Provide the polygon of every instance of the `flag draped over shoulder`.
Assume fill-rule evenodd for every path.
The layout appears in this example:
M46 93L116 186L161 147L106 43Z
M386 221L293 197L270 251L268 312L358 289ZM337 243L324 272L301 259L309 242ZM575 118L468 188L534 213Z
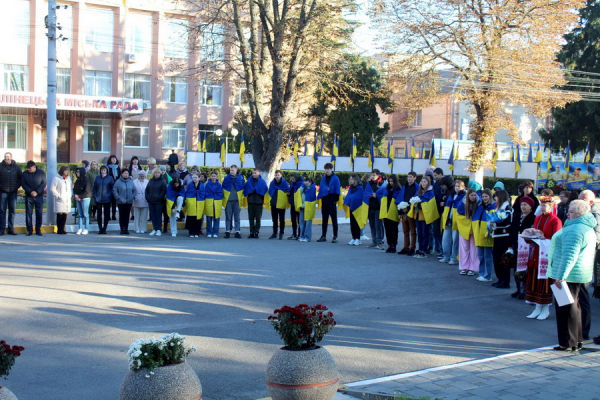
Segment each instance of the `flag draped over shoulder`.
M256 192L258 195L265 196L268 190L267 182L259 175L258 180L257 178L256 185L253 178L251 177L247 180L244 186L243 191L243 196L247 198L251 193Z
M244 178L239 174L234 178L229 174L224 177L222 184L223 194L223 206L225 207L228 201L230 195L233 189L237 192L236 195L238 199L240 208L245 207L243 193L245 182Z
M458 230L458 220L459 220L461 216L458 212L458 207L462 202L462 201L466 195L466 191L464 190L454 196L454 198L452 201L452 208L451 212L452 218L452 230ZM462 216L463 220L464 218L464 213Z
M326 196L330 194L336 194L340 195L341 193L340 189L341 185L338 176L332 173L329 184L327 183L326 174L321 178L319 190L318 195L319 200Z
M433 187L430 187L425 193L421 195L416 195L421 199L420 203L411 205L410 209L407 215L412 218L420 219L418 213L422 213L426 224L430 224L439 218L439 213L436 202Z
M241 135L240 144L239 156L242 163L245 161L245 145L244 134L242 131Z
M472 222L472 218L468 219L466 216L466 200L464 196L458 203L456 209L456 214L455 212L459 234L468 241L470 236L473 231Z
M444 204L444 207L443 212L441 218L441 222L440 227L442 232L444 231L445 227L448 222L448 219L451 218L453 206L453 201L452 196L448 195Z
M205 197L204 214L208 217L221 218L223 199L223 191L221 183L217 181L213 183L210 179L205 185Z
M313 220L315 216L317 200L316 193L316 186L313 182L309 187L304 186L304 190L303 193L305 198L304 203L304 221ZM302 207L302 191L298 190L295 194L295 200L294 200L296 211L301 212L300 208Z
M368 215L368 196L367 198L367 202L365 202L364 188L360 185L350 187L346 196L344 200L344 209L348 218L351 212L358 224L361 229L366 226Z
M274 178L269 185L268 193L265 197L265 204L268 210L271 208L271 199L277 196L277 200L275 208L280 209L285 209L290 207L288 199L287 193L290 189L288 182L282 177L278 184Z
M402 189L387 189L387 185L383 185L377 190L376 195L380 203L380 208L379 219L384 219L386 218L396 222L400 222L396 201ZM390 191L392 195L390 198ZM371 186L367 185L369 187Z
M205 192L205 185L200 181L197 189L192 181L187 185L186 192L186 207L188 216L195 216L197 219L202 218L204 212Z
M181 185L179 190L175 190L172 184L168 184L167 187L166 197L167 201L166 200L167 206L167 210L170 216L170 212L173 208L173 204L174 205L177 199L177 197L181 197L184 199L184 203L182 204L186 205L185 201L186 197L185 188Z
M494 241L490 234L488 230L488 213L494 211L497 203L493 203L485 207L482 203L479 205L474 214L472 220L472 228L474 237L475 245L479 247L493 247Z

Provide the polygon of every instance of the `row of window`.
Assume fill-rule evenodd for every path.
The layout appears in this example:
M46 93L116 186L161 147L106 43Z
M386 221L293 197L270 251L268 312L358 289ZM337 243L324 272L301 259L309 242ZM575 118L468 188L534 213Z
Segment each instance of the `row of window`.
M115 36L114 25L115 16L111 9L90 8L86 9L80 26L86 30L86 48L102 52L113 53ZM153 23L151 14L145 13L128 12L125 17L126 52L130 53L152 55ZM29 45L29 14L30 2L26 0L10 0L10 6L5 7L2 12L4 16L0 29L3 37L15 38L19 45ZM189 21L184 19L168 18L163 27L166 33L165 46L165 56L174 58L189 59ZM224 56L224 27L216 24L207 28L203 37L201 53L204 60L222 60ZM57 21L62 28L60 33L69 39L60 44L72 49L73 27L73 7L57 9Z
M20 91L26 91L28 87L27 66L0 64L0 72L2 79L1 90ZM112 73L100 71L85 71L85 95L94 96L112 96ZM125 74L125 97L141 99L151 101L151 76L142 74ZM166 103L187 104L187 79L180 77L164 77L164 93L163 98ZM200 88L200 105L222 106L222 84L218 82L203 81ZM67 94L71 93L71 73L70 69L57 68L57 93ZM234 105L239 106L246 104L246 88L238 88L234 101Z
M9 149L26 149L27 116L0 115L0 148ZM84 119L84 152L110 152L111 138L111 120L101 119ZM125 121L124 131L125 135L125 147L149 147L149 126L148 122L135 121ZM186 128L185 124L175 123L164 123L162 131L162 146L167 149L176 148L185 148Z

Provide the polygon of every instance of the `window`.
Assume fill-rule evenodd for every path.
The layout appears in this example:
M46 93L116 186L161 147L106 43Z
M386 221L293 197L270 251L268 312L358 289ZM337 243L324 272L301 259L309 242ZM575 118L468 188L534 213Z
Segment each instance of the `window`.
M218 129L222 129L220 125L208 125L200 124L198 134L198 140L200 148L199 147L198 151L208 151L215 152L216 146L220 144L215 144L215 136L214 132ZM206 143L203 142L206 141Z
M187 101L187 82L184 78L180 77L165 77L164 101L168 103L180 103L185 104Z
M86 15L87 16L86 21L87 30L86 35L86 47L89 49L104 52L113 53L114 18L112 10L88 8Z
M247 88L243 87L244 88L240 87L239 89L238 87L235 95L234 104L236 106L241 106L246 107L249 105L249 101L247 93Z
M85 95L94 96L112 96L112 75L110 72L92 71L85 71Z
M189 59L189 23L187 20L177 19L167 19L167 39L165 45L165 56L169 57L185 59Z
M421 127L422 125L422 110L418 110L416 111L412 111L410 114L410 127Z
M111 133L110 120L84 119L84 152L103 152L110 153L110 139Z
M220 24L212 24L208 26L203 34L201 52L204 60L211 61L220 61L224 60L224 34L225 32L224 25Z
M185 147L186 133L186 129L185 124L173 123L165 123L163 126L163 149L174 149L178 148L181 149Z
M0 115L0 147L7 149L26 149L26 139L27 117L25 116Z
M70 94L70 89L71 69L57 68L57 93L66 94Z
M151 101L151 80L150 75L132 74L125 74L125 97L140 99Z
M3 53L13 54L12 50L18 50L24 46L28 46L30 34L29 29L31 24L29 15L30 5L30 1L14 0L7 4L3 3L2 12L0 18L0 31L5 39L3 42Z
M28 90L28 67L26 66L18 65L0 64L0 71L2 74L2 90L17 91L24 91Z
M152 53L152 15L150 14L129 13L127 16L126 27L127 31L126 35L126 49L128 53L151 55Z
M148 141L149 135L149 123L141 121L127 121L126 119L124 128L125 136L125 147L148 147L149 145Z
M73 15L72 17L73 9L72 5L67 7L59 7L56 11L57 19L57 23L60 24L61 29L57 31L58 35L62 35L68 40L57 40L57 47L60 49L72 49L73 39ZM46 46L47 44L47 38L46 40Z
M200 104L203 105L222 106L222 87L221 83L217 82L206 81L202 81L201 87L200 98Z

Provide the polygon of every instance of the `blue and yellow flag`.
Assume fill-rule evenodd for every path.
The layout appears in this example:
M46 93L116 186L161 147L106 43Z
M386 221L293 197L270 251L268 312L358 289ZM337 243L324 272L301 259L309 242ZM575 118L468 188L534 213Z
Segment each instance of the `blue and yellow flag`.
M186 186L186 215L195 217L198 219L202 218L204 213L205 195L205 187L203 183L199 181L198 188L196 188L192 181Z
M431 143L430 160L430 165L436 167L437 165L436 157L435 152L435 147L433 138Z
M405 144L404 153L404 157L405 159L409 158L409 145L408 140L409 139L405 138Z
M297 137L292 150L294 157L296 167L298 166L299 162L299 141L298 137Z
M585 154L584 161L585 163L589 163L590 161L590 145L588 141L588 143Z
M307 156L307 144L308 142L305 138L304 147L304 154L302 155Z
M431 189L426 191L423 195L416 195L421 199L420 203L411 205L409 212L406 214L411 218L421 220L425 220L426 224L431 224L440 217L434 193L432 186Z
M201 144L201 152L206 152L206 148L207 134L208 133L204 132L204 137Z
M319 152L319 156L322 156L323 152L324 143L323 132L321 135L320 148ZM316 142L315 144L315 151L316 149Z
M231 192L235 191L239 204L239 208L244 208L245 206L243 192L245 184L244 177L238 174L234 178L231 174L227 174L223 180L222 184L223 194L223 206L226 207L228 201L231 194Z
M511 162L514 162L515 161L514 150L513 144L511 142L511 148L509 157Z
M398 199L401 191L401 189L394 190L392 194L391 200L388 201L389 197L388 196L390 190L387 189L387 185L383 184L376 192L377 198L380 202L380 208L379 219L388 219L396 222L400 222L400 219L398 211L398 207L396 203L396 199ZM365 191L365 196L370 197L368 191L372 191L370 188L370 184L367 184Z
M527 162L532 163L533 161L533 149L531 143L529 146L529 150L528 155Z
M297 212L301 212L300 208L302 207L302 194L304 194L304 220L306 221L314 219L316 211L317 198L316 197L316 186L313 182L308 188L305 185L303 188L303 192L300 190L296 191L294 200L294 204Z
M356 143L356 138L354 134L352 137L352 141L350 159L350 164L353 165L354 165L355 160L357 152Z
M220 218L222 213L223 193L222 185L217 181L213 183L210 179L205 184L205 195L204 214L208 217Z
M220 159L223 164L225 163L226 152L225 135L224 133L221 137L221 144L220 155Z
M417 158L416 150L414 140L414 136L412 139L410 153L412 159Z
M391 169L393 165L392 146L393 139L389 139L388 142L387 156L388 160L388 165Z
M285 209L290 208L290 204L288 199L287 192L289 191L290 187L287 181L282 177L278 184L274 178L269 185L268 193L265 196L265 205L268 210L272 208L271 200L276 196L277 198L276 202L274 206L278 209Z
M492 157L492 163L494 170L497 168L497 161L499 157L498 153L498 149L497 142L495 142L495 144Z
M312 160L315 167L317 166L317 164L319 156L317 150L317 141L315 141L314 151Z
M570 141L568 141L566 152L564 165L565 171L567 174L569 170L570 159L571 161L572 156L570 148Z
M543 159L543 155L539 142L538 142L537 146L538 146L536 154L535 161L536 163L540 163Z
M481 247L493 247L494 241L488 229L488 214L495 211L496 204L493 203L486 206L482 204L479 205L474 214L472 220L472 228L475 244L476 246Z
M547 165L547 169L548 173L552 170L553 166L552 165L552 156L551 143L549 140L548 149L548 154Z
M455 149L455 142L453 142L453 143L449 157L447 162L449 170L453 171L454 167Z
M242 163L245 161L245 145L244 134L242 131L241 135L240 144L239 156Z
M422 141L421 152L420 150L419 158L424 159L425 159L425 154L424 141Z
M469 241L470 236L473 232L473 227L472 223L473 217L467 218L466 213L466 203L461 199L456 206L454 214L453 212L453 217L456 221L458 231L461 237ZM478 205L480 201L478 197Z
M351 212L356 220L358 225L361 229L366 226L368 215L369 206L368 203L369 199L365 195L362 185L358 184L357 186L350 187L344 201L344 209L346 213L346 218L349 218ZM370 189L370 184L366 186Z
M335 134L334 135L332 148L331 161L331 165L332 163L335 167L335 162L338 155L338 147L337 138Z
M368 167L372 168L374 164L374 138L372 135L370 146L369 156L368 163Z
M516 146L515 157L515 172L518 173L521 169L521 164L520 149L519 145Z

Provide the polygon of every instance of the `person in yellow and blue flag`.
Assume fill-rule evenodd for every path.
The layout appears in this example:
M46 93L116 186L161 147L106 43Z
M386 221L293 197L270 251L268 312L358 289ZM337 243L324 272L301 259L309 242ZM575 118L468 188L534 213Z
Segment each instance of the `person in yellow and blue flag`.
M476 279L481 282L492 282L492 277L494 264L493 259L493 250L494 240L491 234L491 226L488 228L488 215L494 211L496 207L491 190L485 188L481 194L481 202L472 218L473 233L479 261L479 277Z
M456 252L457 256L456 262L452 262L453 260L448 263L450 265L458 265L458 258L460 254L460 237L458 225L459 221L463 217L458 213L457 209L459 205L464 199L466 195L466 190L464 182L461 180L455 180L454 185L454 189L455 193L454 197L452 201L451 220L453 235L453 245L459 244ZM456 238L454 241L454 234Z
M444 190L440 203L442 210L440 228L443 232L442 239L442 258L440 262L454 265L458 265L459 239L458 231L452 229L452 221L453 200L456 194L454 180L451 175L445 175L440 182L440 187Z
M332 243L337 243L338 230L337 211L337 207L341 197L341 185L338 177L333 172L333 163L326 163L324 166L325 174L321 179L317 199L319 200L322 214L322 235L316 242L326 242L326 237L329 217L331 217L332 222L333 234Z
M190 237L194 238L198 238L200 234L202 226L201 225L204 210L205 188L197 173L193 173L188 176L191 176L191 181L186 188L186 209L187 211L186 226L189 232Z
M296 198L295 194L297 193L300 188L304 186L304 181L302 176L298 172L293 172L290 177L290 182L289 184L290 188L288 193L287 193L290 206L290 210L292 226L293 231L292 236L288 237L288 240L298 240L300 231L299 226L299 222L300 212L295 204Z
M459 239L459 270L461 275L474 276L479 270L479 260L477 256L477 249L475 243L472 221L476 210L480 203L480 199L475 188L468 187L466 195L461 202L457 205L457 223L460 236Z
M178 232L177 221L184 205L184 201L186 198L186 194L180 178L176 177L167 185L166 201L166 205L169 216L169 220L172 237L176 237Z
M312 238L312 221L315 216L317 200L316 195L316 186L312 178L308 177L303 180L303 185L295 192L295 205L300 214L299 241L302 242L310 242Z
M388 248L386 249L386 253L391 253L395 254L398 241L398 227L400 222L396 200L399 198L402 188L399 183L396 174L392 174L388 176L387 185L383 185L375 192L380 203L380 208L379 219L383 221Z
M250 235L247 237L253 239L258 239L261 225L261 221L264 203L268 188L266 181L261 177L259 169L255 168L252 173L252 176L249 178L244 186L243 193L248 209L248 214L250 229Z
M207 238L218 238L220 219L222 211L223 196L223 189L221 183L218 182L216 171L211 171L210 178L205 185L205 197L204 214L206 218L207 229L206 227Z
M410 199L416 196L418 186L416 183L417 175L415 171L410 171L407 175L407 181L403 186L401 191L396 200L398 207L400 219L402 223L404 238L404 245L402 250L397 253L401 255L414 256L417 243L416 220L408 215L410 207Z
M240 211L244 206L244 201L243 190L245 183L244 178L238 174L239 168L235 164L230 167L229 174L224 179L222 183L223 192L224 196L223 201L223 205L225 208L226 221L225 230L226 230L224 238L230 238L230 233L233 228L234 223L235 225L235 238L241 238L240 229L241 225L240 220Z
M416 197L412 203L408 216L415 219L417 227L418 249L414 257L417 258L427 258L426 251L429 244L429 233L433 222L439 218L439 214L430 175L424 175L420 182Z
M344 201L344 206L347 215L350 219L350 226L352 237L348 244L356 246L360 245L360 231L366 224L368 213L368 195L365 199L364 190L356 173L349 176L349 188Z
M277 239L282 240L283 238L285 226L285 210L290 207L287 194L290 189L288 182L284 179L281 171L276 169L274 177L269 186L269 189L265 200L267 207L271 209L271 213L273 225L273 233L268 239ZM277 233L279 227L279 236Z

